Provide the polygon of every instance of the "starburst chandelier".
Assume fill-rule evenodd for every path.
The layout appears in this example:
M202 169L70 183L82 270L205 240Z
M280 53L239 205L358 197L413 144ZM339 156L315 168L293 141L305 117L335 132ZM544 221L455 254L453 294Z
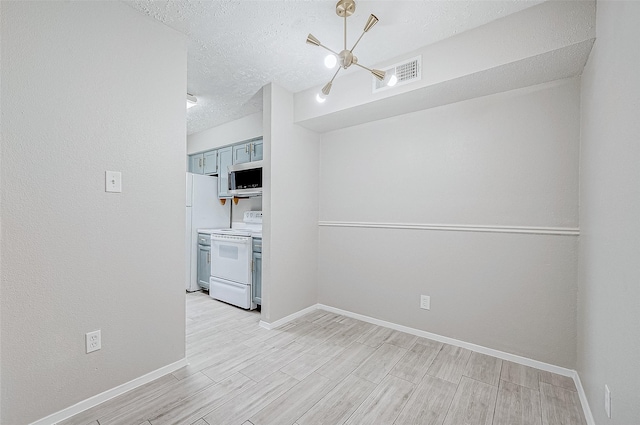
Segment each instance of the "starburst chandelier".
M365 25L362 33L351 49L347 49L347 17L351 16L354 12L356 7L355 0L340 0L336 5L336 14L340 17L344 18L344 49L339 53L325 46L314 36L309 34L306 41L309 44L324 48L333 54L325 58L325 65L330 68L333 68L337 62L339 66L332 78L322 89L322 95L318 94L317 99L320 103L325 100L325 96L329 95L334 80L341 69L346 69L353 65L358 66L368 71L381 81L385 79L385 72L380 70L369 68L358 63L358 58L352 53L364 35L378 22L378 18L371 13Z

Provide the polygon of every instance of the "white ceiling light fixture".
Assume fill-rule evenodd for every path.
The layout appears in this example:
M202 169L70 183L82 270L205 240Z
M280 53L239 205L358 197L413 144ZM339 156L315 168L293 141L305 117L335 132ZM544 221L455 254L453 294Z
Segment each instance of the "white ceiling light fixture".
M378 70L366 67L358 63L357 57L353 55L353 51L365 33L369 31L379 20L375 15L371 14L368 19L365 25L362 33L351 49L347 49L347 17L351 16L354 12L356 7L355 0L340 0L336 5L336 14L344 19L344 49L339 53L336 52L323 45L318 39L311 34L308 35L306 42L315 46L321 47L329 51L336 58L339 66L331 80L323 87L322 92L323 96L328 96L331 90L332 84L340 69L346 69L353 65L358 66L372 73L380 81L384 80L385 76L385 72ZM325 99L320 94L317 99ZM326 60L324 65L329 65Z
M194 96L188 93L187 92L186 101L186 108L188 109L196 105L197 103L197 98Z

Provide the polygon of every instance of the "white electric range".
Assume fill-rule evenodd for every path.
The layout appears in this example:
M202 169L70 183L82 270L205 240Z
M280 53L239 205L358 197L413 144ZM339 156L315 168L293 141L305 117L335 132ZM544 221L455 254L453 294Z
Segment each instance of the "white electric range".
M211 229L211 272L209 293L211 297L245 309L256 309L256 304L252 302L251 290L252 280L252 237L262 237L262 211L246 211L242 222L233 223L231 229Z

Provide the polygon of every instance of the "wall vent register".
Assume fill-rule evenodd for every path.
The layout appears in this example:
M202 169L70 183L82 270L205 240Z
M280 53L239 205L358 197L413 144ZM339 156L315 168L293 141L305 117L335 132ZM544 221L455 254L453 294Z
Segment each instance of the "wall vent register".
M421 80L421 56L417 56L415 57L400 63L398 63L384 69L386 74L385 79L381 81L375 78L372 79L372 90L374 93L397 86ZM396 81L392 84L390 80L395 78Z

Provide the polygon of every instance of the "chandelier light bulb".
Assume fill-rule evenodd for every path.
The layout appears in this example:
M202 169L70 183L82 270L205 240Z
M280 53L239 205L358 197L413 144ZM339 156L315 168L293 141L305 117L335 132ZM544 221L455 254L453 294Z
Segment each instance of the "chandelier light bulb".
M329 55L327 55L324 60L324 63L327 68L331 69L335 68L335 67L337 63L337 59L335 55L331 54Z
M324 103L326 99L326 97L320 93L319 92L316 96L316 101L319 103Z
M391 75L387 84L387 86L392 87L396 85L398 80L397 79L396 75Z

